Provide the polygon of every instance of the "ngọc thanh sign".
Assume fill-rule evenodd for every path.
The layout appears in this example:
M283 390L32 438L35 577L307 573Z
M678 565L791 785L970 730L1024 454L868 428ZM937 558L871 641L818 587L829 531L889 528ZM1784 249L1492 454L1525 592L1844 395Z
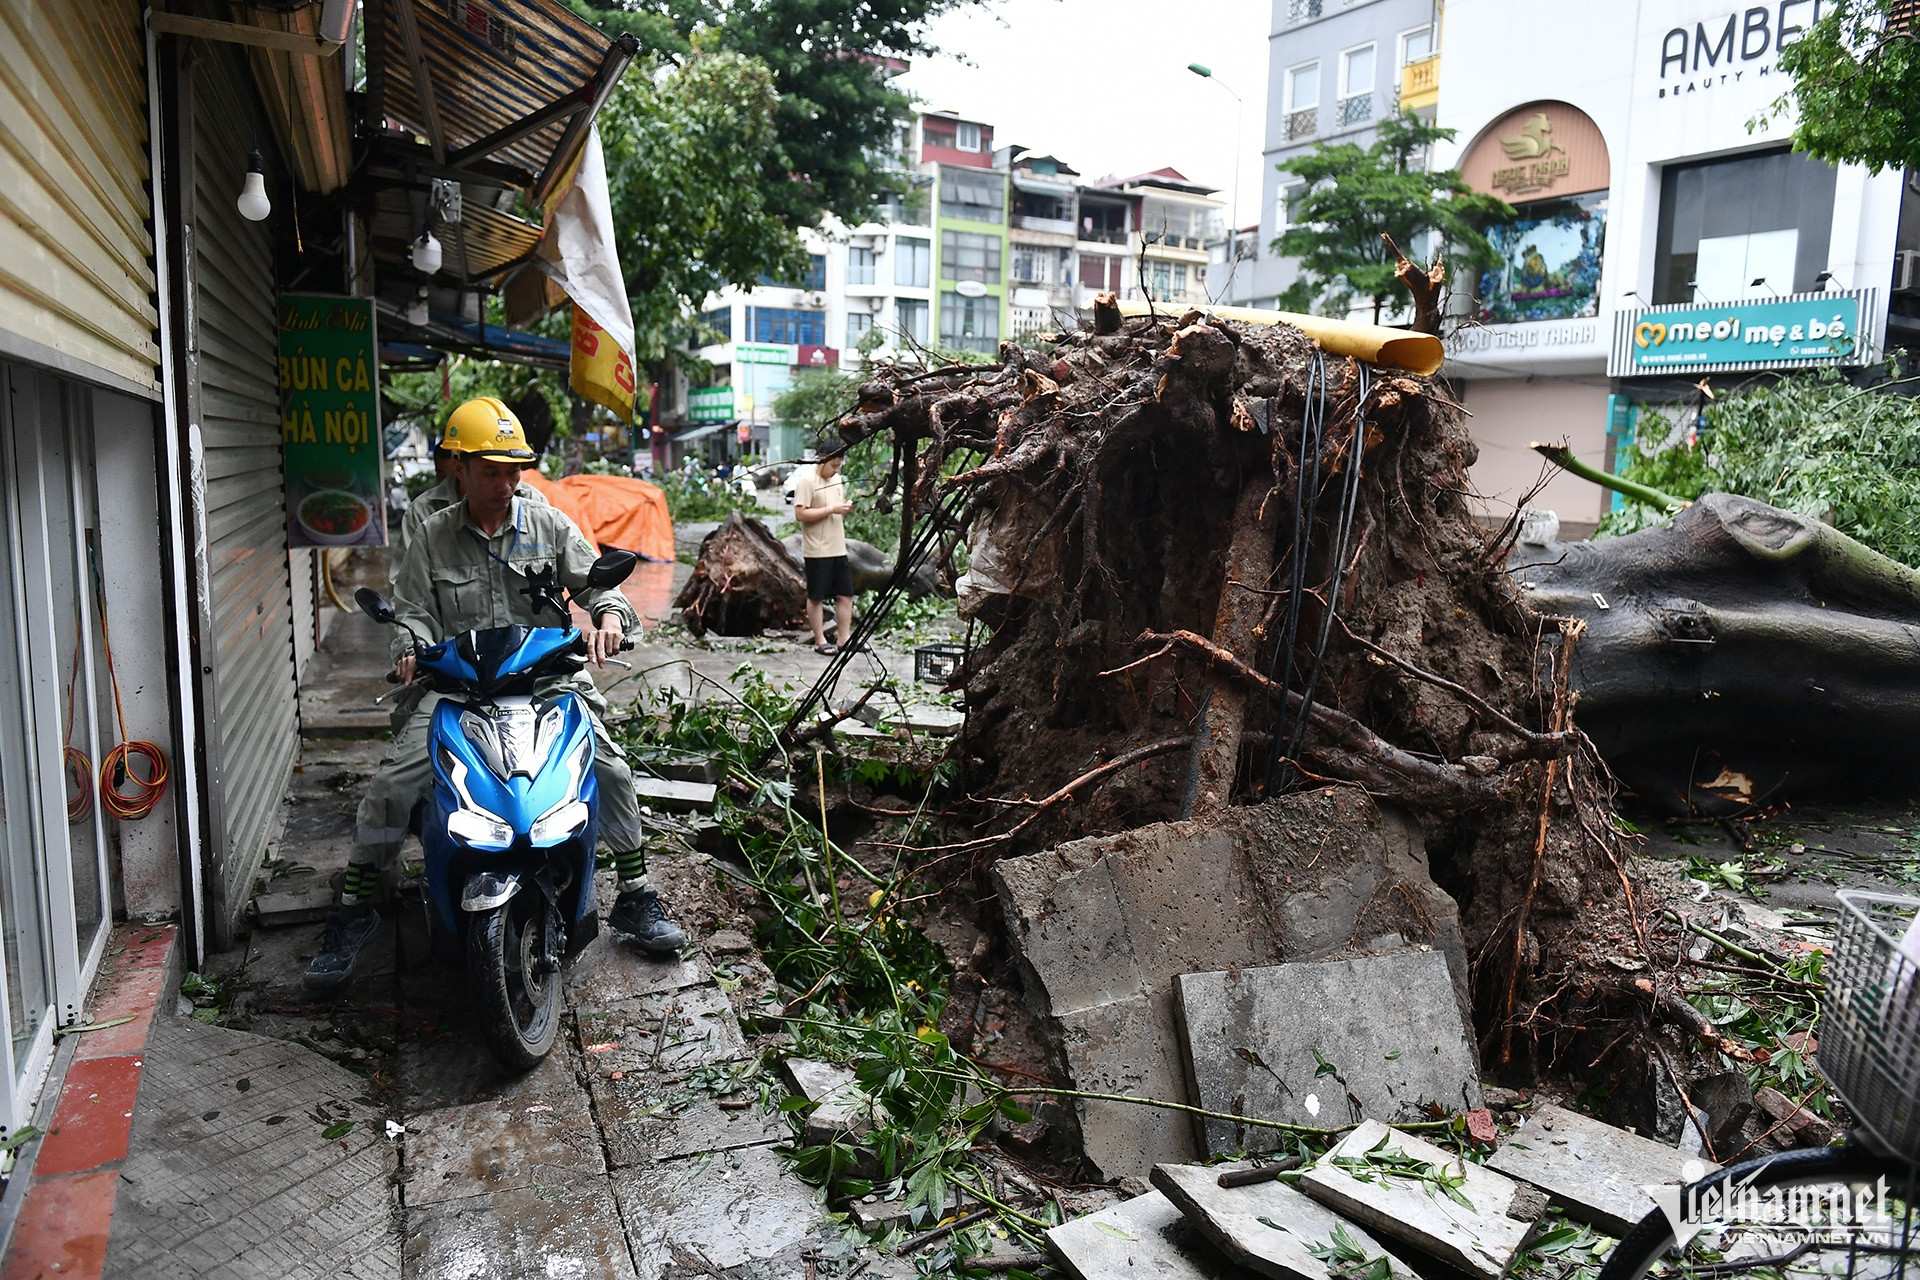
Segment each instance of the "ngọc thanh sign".
M377 353L372 299L333 296L287 295L279 299L279 375L289 547L377 546L386 544L384 453L379 417Z
M688 392L687 418L693 422L725 422L735 418L733 391L731 385L718 387L693 389Z
M1610 376L1625 376L1860 363L1867 359L1868 345L1862 332L1863 317L1871 315L1873 290L1859 290L1840 293L1816 293L1734 304L1673 307L1617 313Z

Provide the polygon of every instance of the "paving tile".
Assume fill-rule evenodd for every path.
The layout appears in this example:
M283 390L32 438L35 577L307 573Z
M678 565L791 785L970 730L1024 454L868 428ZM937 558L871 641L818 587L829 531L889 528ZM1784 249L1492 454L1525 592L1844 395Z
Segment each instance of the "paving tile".
M781 1158L770 1145L616 1171L613 1185L640 1274L656 1278L673 1262L676 1249L721 1270L770 1259L802 1243L830 1232L816 1189L783 1172Z
M1485 1280L1498 1280L1530 1233L1534 1223L1507 1216L1522 1184L1377 1121L1366 1121L1301 1176L1300 1190L1382 1237L1394 1240ZM1383 1140L1406 1155L1465 1175L1461 1191L1473 1207L1463 1207L1414 1179L1402 1177L1364 1181L1332 1162L1337 1159L1358 1157L1375 1148Z
M527 1087L512 1096L441 1108L406 1116L406 1204L416 1206L533 1185L539 1182L605 1174L606 1165L598 1130L564 1054L554 1054L526 1077Z
M1248 1162L1208 1166L1165 1164L1156 1166L1151 1179L1197 1231L1228 1258L1251 1271L1280 1280L1330 1280L1329 1267L1311 1253L1311 1247L1330 1244L1335 1227L1343 1227L1371 1261L1385 1255L1393 1275L1408 1280L1417 1273L1367 1231L1276 1179L1240 1187L1222 1188L1217 1180L1223 1172L1251 1167Z
M87 1011L86 1018L96 1024L126 1017L132 1021L99 1030L80 1033L75 1058L90 1058L137 1054L144 1048L165 986L165 972L162 968L144 967L121 974L108 990L103 991Z
M1665 1145L1549 1104L1532 1114L1488 1162L1490 1168L1543 1189L1572 1217L1620 1237L1656 1206L1642 1187L1687 1181L1682 1169L1689 1161L1704 1168L1695 1177L1719 1167Z
M405 1274L416 1280L524 1280L528 1277L564 1277L568 1280L634 1280L635 1274L613 1194L604 1178L551 1178L523 1187L415 1206L410 1201L406 1217Z
M142 1075L142 1059L130 1055L74 1060L69 1069L35 1165L36 1176L49 1176L91 1170L126 1157Z
M103 1273L119 1177L115 1168L63 1177L34 1179L6 1252L3 1280L43 1280L57 1276L64 1280L92 1280Z
M1426 1118L1431 1103L1453 1112L1482 1105L1474 1047L1456 1002L1445 957L1436 951L1422 950L1317 963L1297 963L1181 974L1176 979L1189 1072L1202 1107L1312 1126L1351 1122L1367 1117L1391 1121ZM1203 1126L1209 1154L1272 1149L1284 1140L1280 1132L1208 1119Z
M816 1105L806 1116L805 1139L809 1144L820 1144L849 1136L856 1138L866 1135L875 1125L883 1122L887 1114L872 1097L859 1087L851 1070L828 1063L790 1057L781 1063L782 1075L798 1094Z
M570 962L565 972L565 994L570 1004L602 1007L617 1002L665 993L707 982L712 976L710 963L702 956L666 959L650 958L633 946L616 942L605 930Z
M1222 1280L1229 1280L1249 1274L1232 1265L1198 1234L1164 1194L1154 1191L1047 1231L1047 1246L1068 1272L1081 1280Z
M618 1081L596 1064L589 1067L589 1087L612 1167L620 1168L787 1139L792 1135L789 1125L779 1113L762 1112L755 1103L743 1109L722 1109L714 1098L687 1089L683 1077L644 1072L624 1073Z
M596 1045L616 1045L598 1060L608 1070L681 1072L701 1065L733 1059L745 1054L745 1042L736 1016L724 993L713 986L700 986L640 999L616 1002L603 1007L578 1009L581 1043L591 1052Z

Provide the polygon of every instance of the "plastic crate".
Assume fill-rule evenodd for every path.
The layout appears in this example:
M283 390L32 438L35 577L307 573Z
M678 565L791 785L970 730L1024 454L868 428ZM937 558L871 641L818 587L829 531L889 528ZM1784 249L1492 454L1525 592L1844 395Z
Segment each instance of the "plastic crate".
M1902 941L1920 908L1920 899L1845 889L1837 894L1841 909L1834 949L1825 968L1826 985L1816 1055L1819 1068L1862 1126L1891 1151L1910 1160L1920 1155L1920 965L1902 949Z
M965 646L956 643L939 642L918 646L915 650L915 677L917 681L943 685L950 681L957 672L965 656Z

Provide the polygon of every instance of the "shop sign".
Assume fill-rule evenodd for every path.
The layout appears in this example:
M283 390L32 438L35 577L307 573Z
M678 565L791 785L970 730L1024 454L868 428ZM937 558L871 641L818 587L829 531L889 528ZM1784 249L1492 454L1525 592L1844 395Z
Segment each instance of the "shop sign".
M372 299L288 294L279 299L279 378L290 547L380 546L387 542L384 491L384 457L378 407L378 368Z
M798 348L791 344L743 343L735 344L735 358L738 362L746 364L777 365L783 367L792 367L798 361Z
M1618 313L1610 374L1617 376L1657 373L1708 372L1726 369L1858 363L1867 348L1860 331L1863 303L1870 301L1872 290L1843 293L1819 293L1753 303L1668 308Z
M819 345L802 344L797 347L795 365L805 368L838 368L838 349Z
M693 422L725 422L735 418L732 386L692 389L688 394L688 419Z
M1608 189L1611 168L1604 138L1592 120L1577 108L1562 102L1540 102L1517 108L1490 125L1467 151L1460 165L1463 181L1472 188L1513 202Z

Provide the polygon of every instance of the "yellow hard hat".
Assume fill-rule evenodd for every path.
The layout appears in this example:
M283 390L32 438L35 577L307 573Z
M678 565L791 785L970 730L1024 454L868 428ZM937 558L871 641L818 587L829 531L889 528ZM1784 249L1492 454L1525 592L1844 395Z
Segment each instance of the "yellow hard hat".
M451 453L489 461L531 464L537 456L530 448L523 428L516 414L498 398L484 396L469 400L458 407L449 417L440 447Z

